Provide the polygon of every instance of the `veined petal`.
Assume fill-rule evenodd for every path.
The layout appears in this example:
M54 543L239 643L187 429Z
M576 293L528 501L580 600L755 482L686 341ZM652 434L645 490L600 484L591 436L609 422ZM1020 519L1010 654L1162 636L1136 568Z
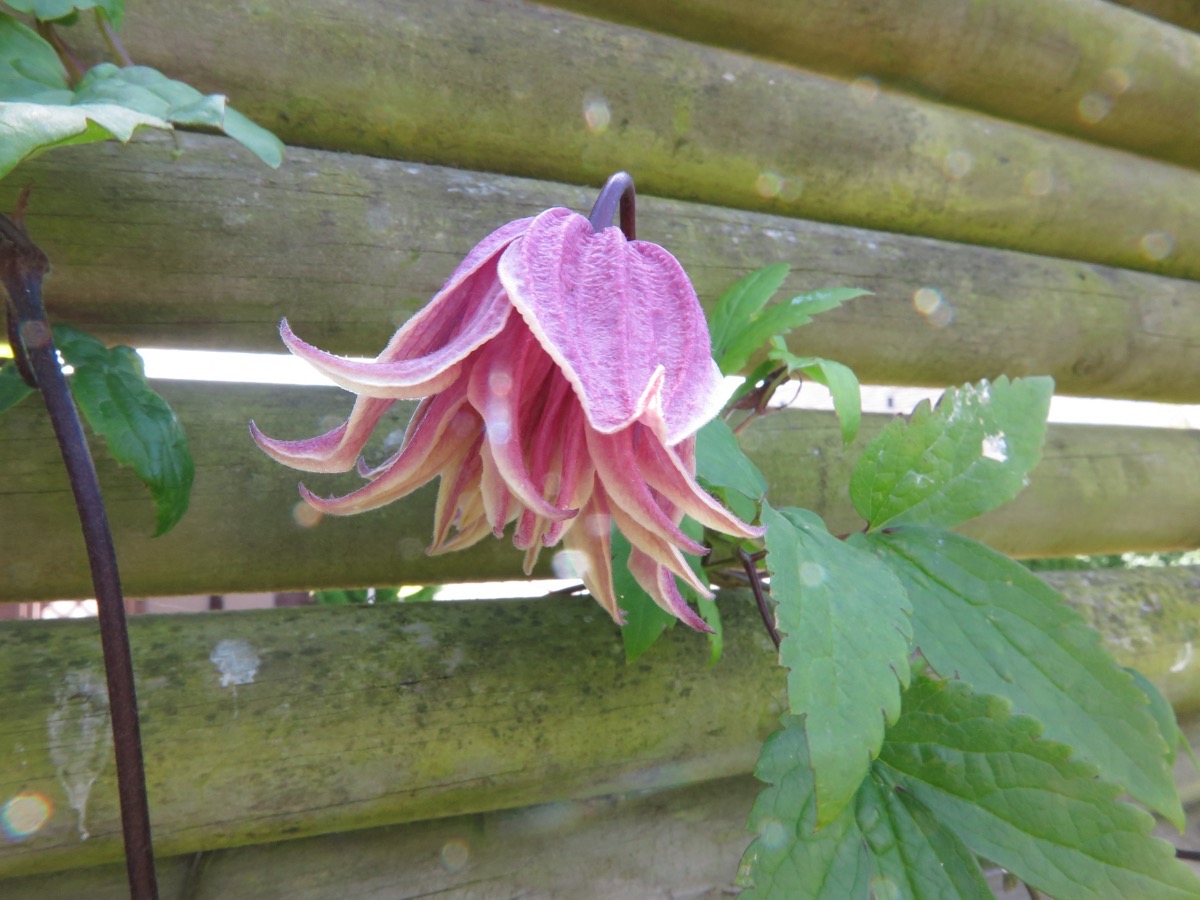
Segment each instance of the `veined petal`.
M342 497L325 499L317 497L302 485L301 492L306 501L322 512L335 515L347 515L377 508L405 496L434 478L462 449L462 443L470 443L470 437L455 437L479 432L474 412L464 408L461 399L456 403L446 403L436 416L431 414L409 443L384 466L369 484Z
M711 355L711 343L704 315L686 273L671 254L653 243L626 240L617 227L594 232L586 217L558 207L536 216L524 235L501 254L497 273L512 303L576 389L592 427L604 433L620 430L640 418L657 431L665 444L672 445L693 432L718 412L727 392ZM660 369L665 376L659 391L652 384Z
M310 439L290 441L274 439L263 434L252 420L249 425L252 437L262 450L277 461L301 471L333 473L351 469L381 417L393 406L394 400L361 397L356 400L350 416L346 422L327 433Z
M426 355L389 361L383 355L375 361L358 362L320 350L296 337L285 318L280 325L281 339L292 353L302 359L343 388L365 396L396 399L422 397L446 389L458 376L460 363L472 352L501 331L511 311L511 307L499 285L493 284L469 321L457 320L461 328L443 344Z
M614 502L609 504L609 511L613 520L632 545L638 548L677 575L704 597L712 598L713 594L707 585L700 580L683 557L679 548L645 528ZM707 553L707 548L701 548L703 553Z
M481 301L488 297L497 280L496 267L499 256L508 245L527 230L533 218L525 218L507 224L488 235L472 249L429 303L410 318L393 336L376 361L385 363L425 356L448 343L457 331L480 326L468 324L480 314Z
M595 485L587 505L582 509L578 522L563 537L564 546L574 557L579 576L593 597L610 615L618 625L624 625L624 612L619 608L613 581L611 558L611 521L607 504L601 486Z
M614 505L639 522L641 526L673 545L694 554L704 554L706 549L683 533L654 497L638 469L637 455L632 442L637 435L636 425L611 434L604 434L590 428L585 429L589 452L597 473Z
M675 449L663 446L652 433L643 433L637 448L637 467L650 487L661 494L684 513L702 525L731 536L743 538L758 538L765 534L765 528L749 525L736 517L710 495L697 483L690 470L676 454Z
M478 497L482 463L479 453L483 438L481 432L473 442L464 446L462 454L451 461L440 474L439 490L435 508L434 533L431 549L442 545L446 542L450 527L460 515L469 495Z
M692 608L678 590L674 576L671 572L637 547L632 547L628 562L628 569L638 583L660 608L679 619L696 631L712 633L713 629Z
M483 419L486 439L493 463L508 489L524 506L537 514L553 521L574 517L578 510L558 508L545 500L530 477L521 440L523 435L520 411L520 388L525 383L526 367L531 364L530 355L538 348L518 319L502 336L482 351L472 366L467 392L471 404ZM554 439L548 435L541 435L541 439Z

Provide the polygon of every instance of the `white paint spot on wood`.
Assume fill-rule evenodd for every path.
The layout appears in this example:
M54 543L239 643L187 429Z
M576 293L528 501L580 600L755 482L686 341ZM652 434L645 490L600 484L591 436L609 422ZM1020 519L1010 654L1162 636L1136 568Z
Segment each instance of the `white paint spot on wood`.
M247 641L238 639L227 639L219 642L210 654L210 659L221 676L221 686L230 688L234 701L234 716L238 715L236 686L253 683L261 661L255 650Z
M1175 673L1181 672L1188 668L1193 658L1194 653L1194 649L1192 641L1187 641L1177 660L1170 666L1170 672Z
M54 707L47 720L50 757L71 808L77 812L80 840L88 840L89 834L85 823L87 805L91 788L110 758L112 741L107 689L103 677L91 669L68 671L62 685L56 690Z

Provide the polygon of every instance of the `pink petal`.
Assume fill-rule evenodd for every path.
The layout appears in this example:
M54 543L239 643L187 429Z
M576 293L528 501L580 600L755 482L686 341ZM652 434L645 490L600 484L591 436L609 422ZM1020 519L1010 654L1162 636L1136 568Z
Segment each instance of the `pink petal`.
M746 538L759 538L765 533L765 528L752 526L740 520L713 498L697 483L689 470L676 454L675 449L662 446L651 432L643 432L637 451L637 467L650 487L661 494L684 513L702 525L732 536Z
M321 350L295 337L285 318L280 327L281 338L290 351L342 387L364 396L398 399L422 397L446 389L458 376L458 364L472 352L500 332L508 318L511 308L501 288L493 283L474 310L473 318L452 320L460 329L427 355L387 361L387 357L399 352L391 345L376 361L356 362Z
M618 430L641 418L659 433L660 439L670 446L692 433L719 411L727 392L711 355L711 343L704 315L686 273L670 253L652 243L626 240L618 228L607 228L596 234L586 218L562 208L547 210L534 219L525 235L510 245L500 258L498 273L512 303L576 389L592 427L604 434Z
M567 532L563 539L564 547L576 557L578 575L593 597L610 615L618 625L624 625L624 613L620 610L614 588L611 564L611 527L608 507L601 488L597 485L591 494L588 505L582 510L578 523Z
M409 443L383 466L376 478L364 487L339 498L318 498L302 485L301 492L305 500L320 511L335 515L347 515L377 508L405 496L431 480L462 451L462 443L470 443L470 438L456 437L461 434L479 433L474 412L463 408L463 400L441 395L436 400L445 400L427 416Z
M462 455L452 460L440 474L439 490L435 509L433 547L441 546L446 541L450 528L470 494L478 495L482 466L479 450L482 443L482 432L472 443L463 447Z
M677 575L704 597L711 598L713 595L707 585L701 581L685 560L677 547L645 528L615 503L611 503L608 508L613 520L632 545L645 553Z
M527 367L537 363L529 358L537 348L536 343L527 338L527 331L517 319L514 324L483 350L473 365L467 390L471 404L484 419L486 440L495 467L508 489L525 507L546 518L555 521L573 517L577 511L560 509L545 500L529 475L521 439L523 435L520 408ZM552 440L553 435L533 435L531 439Z
M671 572L634 546L629 556L628 565L629 570L639 584L660 608L679 619L696 631L712 633L713 629L698 615L681 595Z
M478 318L497 279L496 268L499 256L513 240L519 237L527 230L533 218L525 218L506 224L490 234L472 249L429 303L410 318L393 336L376 361L386 363L426 356L450 342L454 335L468 325L471 320Z
M690 553L701 554L707 552L703 546L685 535L652 495L638 468L637 456L632 442L637 433L634 426L611 434L603 434L589 428L585 429L589 452L597 473L614 505L639 522L644 529Z
M393 400L360 397L356 401L350 416L346 422L326 434L305 440L287 441L267 437L251 421L250 428L252 437L262 450L277 461L296 469L312 472L341 472L351 469L379 420L394 404Z

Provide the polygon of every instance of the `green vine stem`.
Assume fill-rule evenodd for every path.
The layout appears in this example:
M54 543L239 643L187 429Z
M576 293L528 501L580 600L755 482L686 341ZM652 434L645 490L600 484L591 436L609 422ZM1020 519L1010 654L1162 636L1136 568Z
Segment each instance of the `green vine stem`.
M21 221L28 192L24 192L12 220L0 214L0 280L8 292L8 332L21 373L42 394L66 466L81 523L98 606L98 616L114 740L119 799L130 892L133 900L157 900L158 896L137 707L124 603L112 538L94 464L56 350L42 300L42 281L50 266L46 254L31 241Z

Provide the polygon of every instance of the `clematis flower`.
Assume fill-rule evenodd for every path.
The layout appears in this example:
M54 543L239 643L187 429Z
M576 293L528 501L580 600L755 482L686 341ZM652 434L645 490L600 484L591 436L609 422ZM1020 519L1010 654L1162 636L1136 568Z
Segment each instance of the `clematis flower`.
M341 472L357 466L367 484L345 496L322 499L301 484L302 498L322 513L344 515L368 511L403 497L435 478L440 478L430 555L462 549L515 523L513 541L525 554L525 573L530 573L542 548L564 543L588 591L619 624L624 621L614 589L610 555L611 524L615 523L632 545L627 567L639 584L664 609L697 630L711 630L679 593L677 577L704 596L713 596L682 556L707 552L678 528L684 514L712 529L740 538L759 537L763 530L738 520L695 482L695 432L717 413L726 398L703 313L688 277L672 254L652 243L628 239L617 226L594 229L588 217L557 207L497 229L474 248L428 305L405 324L374 361L356 362L321 351L296 337L284 319L280 334L291 352L358 396L347 421L326 434L297 442L266 437L251 423L252 437L265 452L285 465L309 472ZM421 399L397 452L377 467L367 467L359 457L373 429L397 399Z

